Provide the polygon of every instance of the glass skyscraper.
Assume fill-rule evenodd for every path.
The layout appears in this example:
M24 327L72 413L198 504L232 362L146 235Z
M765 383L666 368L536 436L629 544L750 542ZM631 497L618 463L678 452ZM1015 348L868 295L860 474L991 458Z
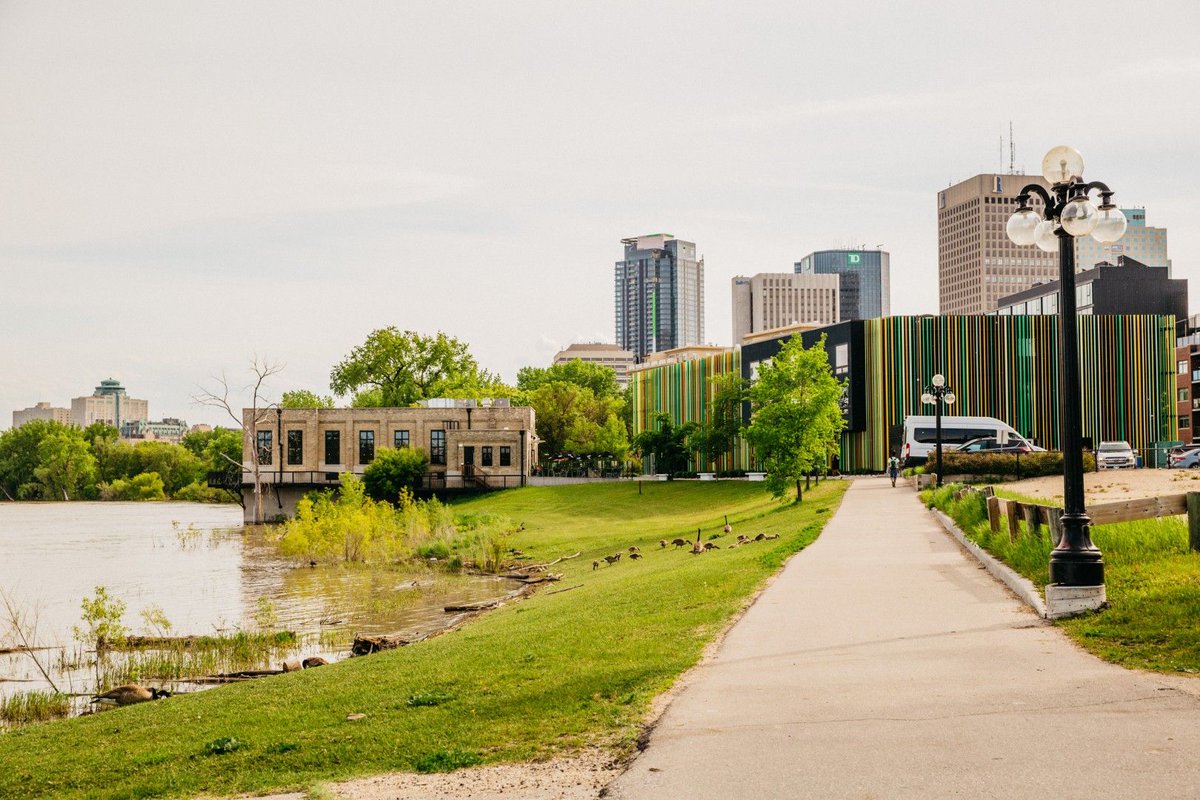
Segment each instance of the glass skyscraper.
M890 316L890 254L881 250L826 250L810 253L794 265L794 272L809 274L839 274L839 307L841 320L866 319Z
M615 325L616 343L623 349L632 351L638 364L650 353L674 348L702 344L704 333L703 294L704 284L704 261L696 257L696 244L674 238L669 234L654 234L623 239L624 259L615 263L614 276Z

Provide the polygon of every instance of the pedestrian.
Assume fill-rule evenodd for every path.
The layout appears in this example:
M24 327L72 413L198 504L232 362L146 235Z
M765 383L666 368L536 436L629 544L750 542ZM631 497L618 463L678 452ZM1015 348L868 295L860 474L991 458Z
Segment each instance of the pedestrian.
M887 463L887 471L891 480L892 486L895 487L899 471L900 465L899 459L895 456L895 451L892 451Z
M838 454L834 453L831 458L831 474L835 476L840 476L840 459Z

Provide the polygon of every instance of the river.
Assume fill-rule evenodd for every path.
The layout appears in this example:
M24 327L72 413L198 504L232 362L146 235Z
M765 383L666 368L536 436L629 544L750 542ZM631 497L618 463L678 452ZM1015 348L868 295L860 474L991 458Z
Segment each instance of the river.
M442 607L503 596L512 584L497 579L454 575L420 567L411 570L371 569L355 566L302 566L278 556L265 528L243 527L239 506L176 503L66 502L62 503L0 503L0 590L23 620L22 627L36 638L41 660L61 690L78 693L96 692L96 670L71 668L69 654L81 649L72 631L81 624L81 602L103 585L110 596L127 604L123 622L132 634L162 633L142 612L158 610L170 624L170 635L215 635L269 628L296 632L300 641L286 652L273 652L261 666L277 668L282 658L321 655L330 661L347 656L354 635L400 634L415 637L443 628L454 620ZM30 653L0 654L0 696L49 686ZM0 603L0 649L21 644L8 614ZM172 690L189 692L203 687L188 681L170 681Z

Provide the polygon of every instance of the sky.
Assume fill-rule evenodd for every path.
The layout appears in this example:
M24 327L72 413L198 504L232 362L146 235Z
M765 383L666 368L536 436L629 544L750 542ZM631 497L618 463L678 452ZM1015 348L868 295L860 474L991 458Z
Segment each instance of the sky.
M940 189L978 173L1007 170L1010 121L1018 168L1036 173L1046 149L1073 144L1086 158L1085 178L1107 181L1119 206L1145 206L1148 225L1167 227L1175 277L1189 278L1192 309L1200 311L1200 169L1196 133L1200 128L1200 5L1191 0L1146 3L910 2L416 2L73 2L0 0L0 429L12 424L10 412L44 400L62 406L113 376L150 405L150 416L220 424L221 414L191 399L223 373L235 389L248 383L254 357L282 365L266 392L305 389L327 394L330 369L379 327L445 332L467 342L480 364L512 382L521 365L543 365L572 341L613 341L613 270L624 237L664 231L696 243L705 260L706 340L731 343L730 277L784 271L812 250L880 245L891 253L893 314L937 312L936 194Z

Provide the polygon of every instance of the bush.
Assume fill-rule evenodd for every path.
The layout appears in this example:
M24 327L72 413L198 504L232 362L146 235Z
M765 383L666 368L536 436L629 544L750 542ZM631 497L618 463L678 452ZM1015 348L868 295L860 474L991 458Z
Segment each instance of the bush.
M103 483L98 487L102 498L107 500L130 501L160 501L165 499L164 484L158 473L154 472L149 472L136 475L128 479L117 479L109 483Z
M225 490L212 488L199 481L195 481L179 489L174 495L173 499L186 502L218 503L231 501L231 495Z
M428 460L424 452L417 448L382 449L375 459L365 470L362 479L367 495L378 501L396 502L402 489L417 490L420 486L421 479L428 466Z
M1024 478L1063 474L1063 457L1061 452L1038 452L1020 455L1005 453L967 453L956 451L943 451L943 475L1005 476ZM1095 471L1095 458L1091 453L1084 453L1084 471ZM931 472L936 462L932 455L925 469Z

